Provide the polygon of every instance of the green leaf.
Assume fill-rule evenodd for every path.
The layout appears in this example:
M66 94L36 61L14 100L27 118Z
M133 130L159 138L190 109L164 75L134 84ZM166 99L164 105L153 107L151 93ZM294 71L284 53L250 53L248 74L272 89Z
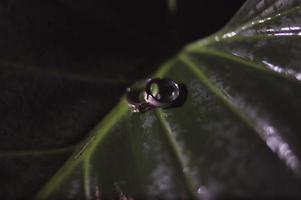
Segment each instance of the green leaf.
M187 1L179 1L176 13L171 14L166 2L161 0L132 0L128 1L120 0L57 0L51 1L29 0L7 0L0 2L0 130L0 199L31 199L41 188L66 161L73 151L94 126L117 104L125 89L135 81L149 76L157 66L172 55L189 42L214 32L227 22L244 0L240 0L233 2L220 2L218 8L213 0L205 2L197 0ZM213 16L207 27L195 26L195 22L205 24L208 16ZM220 9L219 18L213 17ZM225 10L223 5L228 5Z
M301 16L301 2L296 0L249 0L224 30L208 38L193 43L185 48L181 53L166 64L160 67L153 77L167 77L186 85L188 90L188 99L182 107L164 110L159 109L140 114L130 112L124 99L120 103L100 124L96 126L89 136L37 196L37 199L95 199L110 198L130 199L143 198L182 199L228 197L300 197L301 143L300 133L301 105Z

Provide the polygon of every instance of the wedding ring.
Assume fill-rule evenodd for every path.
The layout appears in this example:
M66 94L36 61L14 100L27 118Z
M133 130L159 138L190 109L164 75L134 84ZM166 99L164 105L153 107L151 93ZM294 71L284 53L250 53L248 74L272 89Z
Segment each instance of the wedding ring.
M142 89L138 88L127 88L126 93L126 97L128 104L129 107L132 112L144 112L154 107L151 106L146 102L144 100L140 100L139 97Z
M161 79L159 78L155 78L153 79L149 79L145 87L144 96L145 101L150 105L154 107L160 107L165 108L172 107L174 104L178 99L180 95L180 88L178 84L172 80L165 78Z
M186 92L185 87L176 83L176 82L170 79L164 78L153 78L146 81L142 81L138 82L131 88L127 88L126 93L126 97L129 107L132 112L144 112L154 108L158 108L159 107L164 108L177 107L183 104L185 100ZM179 98L181 94L182 98Z

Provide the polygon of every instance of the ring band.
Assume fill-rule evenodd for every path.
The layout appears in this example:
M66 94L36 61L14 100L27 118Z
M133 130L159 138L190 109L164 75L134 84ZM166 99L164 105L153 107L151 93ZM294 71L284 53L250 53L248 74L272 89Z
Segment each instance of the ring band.
M126 97L128 104L128 105L132 112L144 112L154 107L150 106L147 102L141 101L139 99L139 95L141 92L142 91L136 88L135 89L127 88L126 93Z
M181 100L180 95L183 96L182 93L185 94L185 90L179 85L174 81L169 79L163 78L164 79L158 78L150 79L146 81L142 81L138 82L131 88L127 88L126 93L126 97L129 107L132 112L144 112L154 108L159 108L157 107L165 108L176 107L182 104L180 101ZM140 96L143 94L143 97Z
M160 107L167 108L173 106L174 102L176 102L180 95L180 88L178 84L172 80L168 79L165 79L155 78L153 79L149 79L146 85L144 94L144 98L146 102L150 105L154 107ZM157 94L153 94L152 89L152 85L157 85L158 89L158 90Z

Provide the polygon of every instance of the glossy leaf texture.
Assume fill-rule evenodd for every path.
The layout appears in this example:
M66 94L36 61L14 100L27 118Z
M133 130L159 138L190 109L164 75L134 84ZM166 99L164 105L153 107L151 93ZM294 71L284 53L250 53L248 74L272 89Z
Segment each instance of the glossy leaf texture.
M140 114L129 112L125 99L96 127L66 163L39 193L36 199L142 199L201 199L243 197L301 197L300 186L301 160L301 64L301 1L293 0L249 0L226 27L216 34L187 46L178 56L159 68L153 77L167 77L186 85L188 93L187 101L182 107L170 109L158 109Z
M188 1L178 1L176 12L172 13L167 1L157 0L113 0L48 0L44 1L36 0L2 0L0 4L0 183L0 199L31 199L66 161L70 156L75 148L88 134L93 127L117 104L125 89L137 80L147 77L165 60L176 53L187 43L214 32L228 21L238 9L244 0L238 0L234 2L225 10L222 5L229 5L229 2L220 2L220 18L215 18L205 27L194 26L198 23L206 23L206 16L216 16L212 11L219 12L215 2L194 0Z

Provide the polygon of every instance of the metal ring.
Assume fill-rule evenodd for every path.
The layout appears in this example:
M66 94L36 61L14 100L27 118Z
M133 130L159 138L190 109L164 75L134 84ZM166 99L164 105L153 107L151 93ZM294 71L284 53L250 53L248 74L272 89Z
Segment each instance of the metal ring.
M173 106L174 102L176 102L180 95L180 88L178 84L172 80L164 78L165 79L155 78L153 79L149 79L146 85L144 94L144 98L146 102L150 105L154 107L161 107L165 108ZM152 85L157 85L157 94L153 94L152 89Z
M146 102L144 101L139 100L139 96L141 92L141 89L137 88L131 89L133 88L127 88L126 93L126 97L128 104L128 105L132 112L144 112L152 108L154 108Z

